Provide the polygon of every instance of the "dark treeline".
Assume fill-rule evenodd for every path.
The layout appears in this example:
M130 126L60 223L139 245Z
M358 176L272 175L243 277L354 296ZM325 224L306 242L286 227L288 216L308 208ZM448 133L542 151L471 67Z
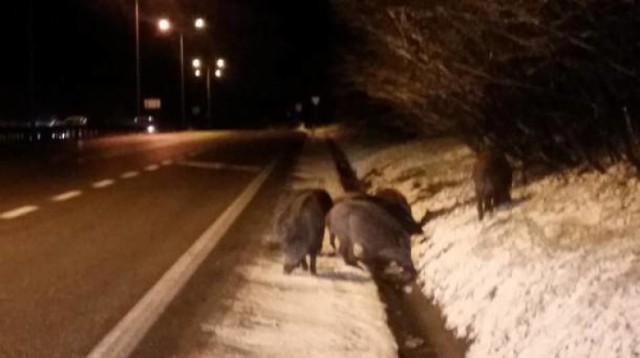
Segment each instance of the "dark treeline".
M640 124L640 4L632 0L455 0L333 0L342 21L351 31L358 46L346 51L343 72L347 85L372 97L386 102L404 114L405 121L422 131L431 134L454 133L463 134L474 148L481 142L493 144L525 163L542 163L556 168L585 162L600 170L604 159L617 160L626 159L640 169L640 155L635 150Z

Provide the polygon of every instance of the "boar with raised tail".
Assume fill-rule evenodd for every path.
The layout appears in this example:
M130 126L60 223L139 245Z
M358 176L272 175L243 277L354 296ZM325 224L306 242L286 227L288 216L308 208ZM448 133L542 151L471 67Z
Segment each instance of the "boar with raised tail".
M504 154L496 149L486 149L478 153L478 157L473 169L473 179L475 186L478 216L481 221L486 213L490 213L497 206L510 201L511 199L510 191L512 183L512 169Z
M276 229L276 235L281 242L284 255L284 272L288 274L300 265L306 271L307 267L306 255L309 255L309 265L312 274L316 275L316 258L322 248L325 226L325 217L333 204L331 197L325 190L317 189L308 189L293 192L288 201L277 214Z
M394 262L403 269L403 277L407 280L413 279L417 273L411 258L411 247L410 238L412 233L403 222L396 217L380 198L376 199L355 196L343 199L334 205L327 217L327 224L331 233L339 239L339 251L346 264L358 267L358 261L363 262L375 274L380 273L389 263ZM356 253L356 247L361 251Z

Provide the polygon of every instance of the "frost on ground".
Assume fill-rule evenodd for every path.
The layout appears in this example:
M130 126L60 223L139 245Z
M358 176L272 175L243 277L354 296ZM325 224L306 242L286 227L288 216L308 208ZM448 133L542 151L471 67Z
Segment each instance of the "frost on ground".
M514 190L515 203L499 209L482 222L478 222L470 176L473 154L452 139L410 142L378 151L355 163L359 175L374 187L396 187L410 199L416 219L427 212L435 218L424 227L431 239L414 243L413 254L420 271L420 283L425 294L441 306L449 327L460 337L468 336L473 342L468 352L468 357L640 357L640 274L640 182L631 176L623 165L612 166L605 175L571 170Z
M222 321L213 321L203 324L202 329L211 335L212 344L199 350L195 357L359 357L397 357L397 348L394 338L387 325L385 309L378 296L377 288L367 272L346 266L339 257L327 255L333 251L325 238L325 247L317 263L318 277L298 269L290 275L283 274L281 256L268 254L241 267L241 275L247 282L229 305L230 309ZM310 140L306 144L290 184L295 188L324 187L334 197L342 194L332 161L323 142Z

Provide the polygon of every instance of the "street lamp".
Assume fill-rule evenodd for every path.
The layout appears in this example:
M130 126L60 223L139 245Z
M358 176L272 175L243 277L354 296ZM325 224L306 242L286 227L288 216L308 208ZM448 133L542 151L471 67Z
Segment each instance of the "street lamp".
M211 71L213 66L209 66L207 61L204 62L204 67L206 71L206 81L207 103L207 118L210 129L212 126L211 119L212 121L211 106ZM216 78L221 78L223 74L222 70L226 65L224 59L220 58L215 63L215 70L214 74ZM198 59L194 59L192 62L195 72L196 78L201 76L200 68L203 67L203 62Z
M158 27L161 32L168 32L170 29L171 31L171 23L168 19L164 18L163 18L158 21Z
M181 86L181 95L180 93L181 101L181 120L183 127L186 123L186 111L185 88L185 72L184 47L184 29L179 26L180 50L180 64ZM170 20L166 18L161 18L158 22L158 28L161 32L166 33L170 31L172 27ZM197 18L194 23L194 27L198 30L202 30L205 25L205 21L201 18Z
M195 28L199 29L203 29L206 25L205 20L202 18L197 18L194 23Z

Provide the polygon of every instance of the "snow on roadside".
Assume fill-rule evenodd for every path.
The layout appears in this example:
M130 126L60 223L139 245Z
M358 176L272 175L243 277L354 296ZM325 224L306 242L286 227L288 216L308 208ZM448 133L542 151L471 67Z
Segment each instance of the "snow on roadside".
M283 275L281 255L266 255L252 262L244 264L240 273L247 282L230 304L231 308L222 321L206 322L202 328L211 334L216 343L200 350L195 357L397 357L397 348L394 338L387 325L384 305L380 301L376 286L367 272L348 267L337 257L331 257L326 254L332 252L326 240L323 254L317 261L318 277L298 269L290 275ZM294 172L291 185L295 188L325 187L334 198L342 194L337 175L325 145L322 141L308 140Z
M441 306L449 327L461 337L466 336L473 340L467 357L640 357L640 257L640 181L630 177L624 165L613 166L606 174L591 173L579 174L577 169L549 177L514 191L515 204L501 208L482 222L477 219L470 177L473 154L452 139L409 142L378 151L355 163L359 174L375 187L392 186L402 191L413 205L414 215L417 219L426 211L441 214L424 228L431 235L428 241L414 243L413 254L419 268L423 292Z

